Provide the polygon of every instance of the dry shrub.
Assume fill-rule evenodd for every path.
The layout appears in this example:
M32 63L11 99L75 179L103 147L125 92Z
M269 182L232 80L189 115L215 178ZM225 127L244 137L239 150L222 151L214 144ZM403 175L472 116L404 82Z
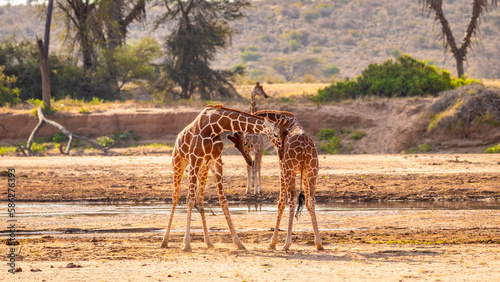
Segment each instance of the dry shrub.
M479 84L472 84L455 89L443 92L439 95L439 99L428 109L431 115L431 121L428 128L429 132L435 128L451 130L463 128L464 129L484 124L496 127L500 124L500 92L498 89L488 88Z

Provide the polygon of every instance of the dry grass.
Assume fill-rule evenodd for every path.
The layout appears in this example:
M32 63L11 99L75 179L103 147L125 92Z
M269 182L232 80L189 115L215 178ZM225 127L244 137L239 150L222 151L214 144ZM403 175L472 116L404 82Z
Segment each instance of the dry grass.
M265 92L269 95L274 98L296 96L300 97L305 96L316 94L318 90L325 87L330 85L330 83L286 83L282 84L264 84L263 87ZM235 87L239 94L246 98L250 98L250 93L253 85L239 85Z
M485 86L490 87L500 88L500 79L495 79L491 80L487 79L482 79L481 81Z

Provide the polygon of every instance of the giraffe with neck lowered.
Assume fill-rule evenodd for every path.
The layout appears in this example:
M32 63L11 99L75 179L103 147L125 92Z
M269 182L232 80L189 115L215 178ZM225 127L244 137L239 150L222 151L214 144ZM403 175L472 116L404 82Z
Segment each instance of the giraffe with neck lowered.
M226 131L244 132L268 135L273 144L281 144L282 140L278 139L282 136L281 131L288 126L285 122L273 122L267 119L217 105L217 106L208 105L202 110L195 120L180 132L177 137L172 155L172 160L174 184L174 190L172 196L172 206L168 224L161 246L163 248L168 246L169 236L175 209L180 197L180 186L184 170L187 168L189 176L189 190L187 198L187 214L186 229L182 251L191 251L191 245L190 228L192 209L195 203L195 196L197 198L203 225L204 241L209 248L213 247L208 235L203 205L203 196L208 170L212 170L221 208L224 213L234 244L240 249L245 249L237 234L231 219L228 208L228 202L223 189L223 165L221 157L223 145L220 134Z
M247 144L245 148L253 160L253 166L247 166L247 186L246 193L249 194L251 193L251 187L254 186L254 194L262 194L261 175L261 167L262 157L264 149L264 140L262 135L258 134L254 134L246 133L245 140ZM265 98L269 97L265 92L258 81L251 91L251 102L250 113L254 114L253 113L257 111L256 102L256 97L261 96Z
M295 185L297 172L300 173L301 182L298 200L297 215L303 203L303 199L305 195L306 207L311 217L315 239L316 250L323 250L322 242L320 236L315 211L315 188L319 167L318 155L314 141L310 135L302 128L293 114L288 112L270 110L256 111L255 115L267 118L273 121L280 120L288 120L286 130L281 130L279 140L283 143L276 146L280 164L280 196L279 200L277 221L271 241L269 245L269 249L275 249L278 239L278 234L281 218L286 205L286 199L288 194L289 204L289 218L287 236L283 249L288 250L292 243L292 231L294 214L297 203L297 193ZM239 139L235 138L230 140L237 143ZM245 149L240 150L244 156ZM245 145L234 144L236 147ZM301 188L303 183L304 189Z

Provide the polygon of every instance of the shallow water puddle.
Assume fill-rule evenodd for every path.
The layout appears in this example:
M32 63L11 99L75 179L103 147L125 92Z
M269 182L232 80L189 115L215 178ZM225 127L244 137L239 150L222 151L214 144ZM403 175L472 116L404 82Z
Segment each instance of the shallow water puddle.
M139 205L78 202L79 203L20 203L16 205L16 215L20 220L24 219L44 217L50 218L59 217L63 218L76 217L80 218L91 217L103 217L129 215L161 215L167 218L170 213L171 205L162 203L143 204ZM399 211L418 210L500 210L500 201L435 202L407 202L387 201L385 202L359 202L316 204L316 211L318 215L330 214L339 217L351 217L371 215L377 216L393 214ZM17 234L22 236L37 235L66 234L111 233L131 233L164 232L164 227L160 228L131 228L109 229L91 229L69 228L65 230L18 230ZM277 212L277 204L245 203L229 203L230 214L250 215L263 214L273 214ZM223 214L219 205L205 205L206 216ZM176 214L186 213L185 203L177 205ZM269 229L253 228L249 229L239 229L238 232L255 231L269 231ZM210 229L210 232L228 232L228 229ZM193 228L192 233L202 233L202 228ZM323 229L319 231L334 231L347 229ZM1 213L0 218L7 219L7 213ZM293 231L312 231L312 229L295 229ZM288 218L288 208L283 215L284 219ZM0 236L9 235L4 232L0 232ZM185 232L180 229L171 232ZM348 230L360 230L355 227ZM306 208L302 214L307 214ZM194 213L198 212L193 208Z

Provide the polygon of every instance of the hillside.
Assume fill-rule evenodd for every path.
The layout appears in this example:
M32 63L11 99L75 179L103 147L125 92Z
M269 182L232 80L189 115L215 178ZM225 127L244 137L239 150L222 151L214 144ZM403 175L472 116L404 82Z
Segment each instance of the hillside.
M291 60L307 56L317 58L320 62L309 75L293 77L295 81L319 82L331 79L329 74L323 71L326 66L336 65L340 69L340 77L355 77L370 63L379 63L400 53L406 53L440 67L446 68L455 73L455 63L449 54L443 55L442 42L436 39L440 26L433 23L433 17L419 11L419 1L396 0L392 1L373 0L355 1L287 1L266 0L252 2L252 6L246 11L247 17L236 24L241 33L233 37L232 47L219 54L217 61L213 63L215 67L228 68L236 64L242 63L242 53L247 52L245 57L249 78L276 82L286 79L270 67L273 59L280 58ZM476 78L500 78L500 8L492 9L482 18L480 27L482 40L476 44L475 51L470 52L469 63L465 65L467 75ZM34 39L35 35L41 37L44 26L36 15L37 8L21 6L2 6L0 10L0 39L14 33L20 38ZM444 12L458 41L464 33L471 11L471 0L447 0L444 5ZM149 34L160 39L167 33L167 28L151 31L152 21L163 10L158 7L151 7L148 11L148 24L144 27L133 27L129 37L129 42ZM53 39L60 39L60 29L55 28ZM58 48L59 43L55 42L53 47Z

